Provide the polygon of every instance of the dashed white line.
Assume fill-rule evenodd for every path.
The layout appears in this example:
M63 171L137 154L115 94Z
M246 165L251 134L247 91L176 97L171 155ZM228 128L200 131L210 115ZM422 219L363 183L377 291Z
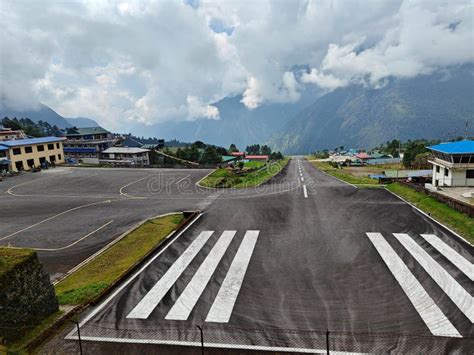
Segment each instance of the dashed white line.
M403 233L392 233L405 248L418 262L423 268L457 306L473 324L474 320L474 308L473 297L440 265L421 247L407 234Z
M307 188L306 185L303 185L303 188L304 198L308 198Z
M408 268L380 233L366 233L368 237L387 266L390 271L397 281L418 313L433 335L439 336L456 337L462 337L454 326L442 312Z
M474 280L474 268L473 264L466 259L460 254L440 239L438 236L429 234L421 234L422 237L429 243L440 253L444 256L452 263L461 271L472 281Z
M215 271L219 263L222 258L236 233L236 231L224 231L208 255L184 290L166 316L165 319L170 320L187 320L191 312Z
M301 176L301 181L304 182L304 178L302 177Z
M171 266L165 274L152 288L146 295L132 310L127 316L126 318L132 318L147 319L169 290L205 244L213 233L213 231L203 231L198 236L176 261Z
M231 316L236 300L241 288L243 281L246 272L260 231L252 230L247 231L235 256L223 282L207 316L206 322L210 322L227 323Z

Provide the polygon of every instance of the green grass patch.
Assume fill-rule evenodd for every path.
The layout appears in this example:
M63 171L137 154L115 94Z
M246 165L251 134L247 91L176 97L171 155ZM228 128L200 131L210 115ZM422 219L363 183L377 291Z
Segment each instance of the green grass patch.
M25 261L29 258L35 253L33 250L29 249L18 248L0 247L0 277L17 266Z
M453 229L471 243L474 243L474 219L463 213L459 212L445 204L440 202L434 198L423 193L397 183L393 183L386 186L387 189L403 198L430 215L437 220Z
M278 173L286 166L290 159L286 157L285 159L273 162L266 165L263 169L246 172L237 173L230 169L217 169L200 182L201 186L216 188L245 188L255 186L267 181Z
M356 185L379 185L377 180L366 177L360 176L356 176L348 172L344 171L344 169L335 168L330 164L326 162L320 162L314 161L316 162L312 162L317 168L329 174L346 182Z
M265 163L258 161L250 161L245 163L244 164L244 169L256 170L261 168L266 165L265 164Z
M167 216L161 217L148 221L130 233L107 250L57 284L55 287L59 303L64 304L77 305L91 300L99 296L102 292L153 249L182 222L184 218L182 214L174 214Z
M28 351L26 349L27 345L36 338L49 328L63 315L64 311L57 311L42 321L38 325L34 327L29 331L24 334L19 340L8 346L8 350L7 354L11 355L16 354L28 354ZM2 353L0 350L0 355ZM1 345L0 349L1 350Z

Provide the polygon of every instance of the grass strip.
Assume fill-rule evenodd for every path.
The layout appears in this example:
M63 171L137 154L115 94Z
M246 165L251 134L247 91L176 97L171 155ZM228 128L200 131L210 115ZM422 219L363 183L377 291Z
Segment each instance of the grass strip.
M330 175L342 180L351 184L358 185L363 185L360 187L364 187L364 185L379 185L377 180L366 177L356 176L348 172L344 172L344 169L339 169L334 167L330 164L326 162L313 161L314 166Z
M200 182L200 185L205 187L220 188L245 188L259 185L267 181L280 172L289 162L290 158L286 158L268 164L263 168L249 172L243 172L238 174L229 169L221 168L222 169L217 169Z
M118 242L101 254L58 283L55 287L59 303L63 304L75 305L87 302L97 297L116 280L152 250L184 220L183 214L175 214L157 218L150 220L131 232Z
M454 209L430 196L398 183L391 183L386 188L414 205L426 213L430 214L435 219L454 230L472 244L474 244L474 219L465 214Z

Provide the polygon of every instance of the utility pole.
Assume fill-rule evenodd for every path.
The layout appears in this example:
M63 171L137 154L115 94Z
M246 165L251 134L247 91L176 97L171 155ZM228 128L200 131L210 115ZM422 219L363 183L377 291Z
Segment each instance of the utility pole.
M80 330L79 322L71 320L69 321L77 325L78 339L79 343L80 355L83 355L82 345L81 341Z

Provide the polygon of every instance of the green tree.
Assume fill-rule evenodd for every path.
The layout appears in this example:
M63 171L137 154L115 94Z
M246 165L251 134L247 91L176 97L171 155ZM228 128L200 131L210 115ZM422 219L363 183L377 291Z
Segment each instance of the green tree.
M229 154L233 152L238 152L238 149L234 143L233 143L231 144L230 145L230 146L228 150Z
M217 152L214 146L207 146L202 156L201 160L201 164L214 165L220 164L221 162L221 157Z

